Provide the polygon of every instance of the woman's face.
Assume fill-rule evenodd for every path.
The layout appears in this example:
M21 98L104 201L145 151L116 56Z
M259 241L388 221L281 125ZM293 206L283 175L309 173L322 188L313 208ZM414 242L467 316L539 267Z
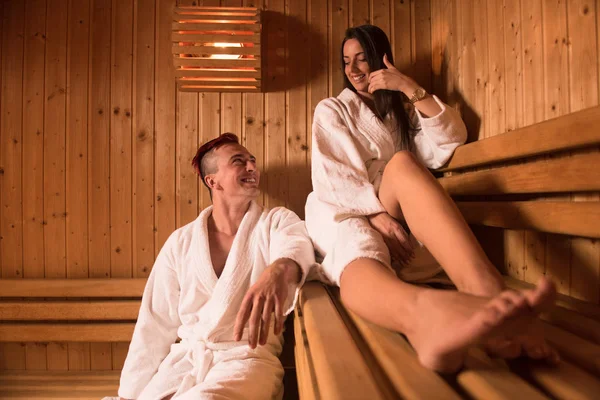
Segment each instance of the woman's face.
M357 92L368 92L370 69L362 47L357 39L349 39L344 43L343 52L343 57L345 66L344 70L347 77Z

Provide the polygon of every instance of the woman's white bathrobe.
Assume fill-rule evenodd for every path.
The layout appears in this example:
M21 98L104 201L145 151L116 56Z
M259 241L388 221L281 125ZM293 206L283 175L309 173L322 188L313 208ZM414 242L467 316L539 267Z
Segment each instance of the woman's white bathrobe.
M233 330L236 316L246 292L268 266L277 259L285 257L296 261L302 269L302 280L298 286L292 285L286 304L287 314L293 309L297 292L314 260L314 251L303 222L292 212L284 208L266 210L253 201L238 230L221 276L217 278L211 262L207 231L207 220L213 208L204 209L195 221L175 231L166 242L156 260L145 289L137 322L120 380L119 396L131 399L159 399L176 392L175 398L188 399L271 399L279 395L282 388L283 369L278 358L282 347L282 337L270 334L266 345L253 350L248 346L247 330L240 342L233 342Z
M339 285L339 280L345 266L359 258L372 258L389 267L391 263L389 251L380 234L372 228L364 216L386 212L378 198L378 191L385 166L397 151L401 150L398 134L394 132L393 119L388 117L382 122L356 93L345 88L337 98L328 98L319 103L314 114L312 142L312 175L313 191L308 197L305 210L307 229L322 260L323 271L329 280ZM428 168L439 168L449 159L455 149L466 141L467 135L465 126L457 112L433 96L443 110L436 116L425 118L415 108L408 104L407 112L415 130L413 154ZM396 270L402 279L414 282L430 279L440 272L440 268L429 252L412 237L413 242L417 247L415 259L410 266Z

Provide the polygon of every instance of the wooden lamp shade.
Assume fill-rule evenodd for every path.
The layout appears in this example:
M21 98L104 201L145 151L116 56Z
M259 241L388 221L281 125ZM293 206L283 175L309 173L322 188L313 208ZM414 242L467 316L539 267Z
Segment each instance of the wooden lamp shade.
M177 85L179 90L201 92L259 92L261 88L261 32L260 11L253 7L191 7L175 7L172 29L173 55Z

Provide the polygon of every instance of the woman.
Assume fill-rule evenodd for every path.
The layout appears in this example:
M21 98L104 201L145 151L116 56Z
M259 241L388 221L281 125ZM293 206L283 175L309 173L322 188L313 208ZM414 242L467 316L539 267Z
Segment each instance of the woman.
M307 227L322 261L323 271L329 280L340 286L342 299L348 308L370 321L405 334L411 342L424 366L443 372L453 372L461 366L467 347L483 342L491 352L504 357L515 357L523 351L532 358L557 360L556 354L539 335L530 332L535 323L535 314L553 302L554 286L546 279L534 290L522 293L505 291L501 277L484 253L453 202L425 167L437 168L445 164L455 149L466 141L466 128L457 113L434 96L428 94L413 80L394 68L390 44L384 32L375 26L365 25L347 30L341 51L345 88L338 97L322 100L315 110L313 129L312 171L313 191L308 198L306 206ZM446 281L448 276L460 292L435 290L413 284Z

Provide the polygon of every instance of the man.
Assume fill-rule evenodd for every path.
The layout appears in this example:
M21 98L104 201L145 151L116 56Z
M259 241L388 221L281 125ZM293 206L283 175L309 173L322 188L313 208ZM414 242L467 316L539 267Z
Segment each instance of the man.
M271 399L282 395L283 368L278 358L282 348L282 332L285 316L292 311L297 292L314 261L314 251L303 222L292 212L284 208L264 209L254 201L259 193L260 174L255 159L233 134L227 133L201 146L193 160L193 165L210 191L213 205L202 211L195 221L177 230L169 237L157 258L145 289L138 319L120 380L119 397L131 399Z

